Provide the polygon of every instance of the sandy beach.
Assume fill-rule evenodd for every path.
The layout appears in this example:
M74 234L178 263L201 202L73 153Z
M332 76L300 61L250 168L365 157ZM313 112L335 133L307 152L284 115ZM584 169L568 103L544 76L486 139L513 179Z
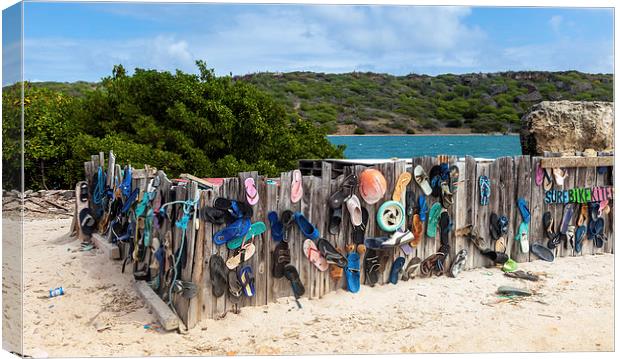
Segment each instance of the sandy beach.
M120 262L110 262L100 251L80 252L79 242L67 236L71 219L28 219L25 225L24 277L25 291L24 324L25 354L36 356L114 356L361 353L564 351L612 351L614 315L613 298L614 255L561 258L552 263L540 261L523 264L521 268L541 275L539 283L507 278L496 268L467 271L458 278L437 277L372 288L363 286L359 294L337 291L317 300L301 299L301 311L290 297L266 306L242 309L239 315L229 313L224 319L204 321L186 334L159 332L155 318L134 291L131 273L121 274ZM502 284L531 289L533 296L517 300L501 298L494 292ZM63 297L47 298L48 289L62 285L67 293Z

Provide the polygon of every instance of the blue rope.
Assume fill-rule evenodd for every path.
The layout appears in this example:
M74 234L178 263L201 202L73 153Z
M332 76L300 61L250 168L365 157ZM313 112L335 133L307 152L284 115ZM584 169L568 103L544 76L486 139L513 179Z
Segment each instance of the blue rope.
M132 189L132 172L131 167L126 167L124 173L124 175L122 183L120 184L120 188L122 193L125 197L129 197L131 195Z
M181 229L182 231L181 243L180 244L179 251L176 258L174 258L173 269L173 279L170 285L168 296L168 304L173 310L174 308L172 302L172 293L174 285L177 279L178 274L177 269L177 264L180 260L182 255L186 235L186 231L191 211L198 201L193 200L188 200L186 201L175 201L166 203L161 206L160 210L165 210L166 206L173 204L183 204L183 210L184 214L180 221L175 222L176 227Z
M95 205L101 205L104 197L105 197L106 193L105 192L105 182L106 176L102 169L101 165L98 169L97 179L97 183L94 192L93 197L93 201Z

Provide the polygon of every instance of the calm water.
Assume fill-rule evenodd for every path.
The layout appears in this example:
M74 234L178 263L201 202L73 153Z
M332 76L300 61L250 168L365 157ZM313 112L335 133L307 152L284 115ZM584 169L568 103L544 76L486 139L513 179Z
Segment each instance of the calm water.
M443 136L327 136L332 143L347 145L345 156L349 159L373 159L398 157L399 158L408 158L427 155L431 156L442 154L461 156L469 155L482 158L495 158L503 156L513 156L522 154L518 135L483 135L461 136L447 135Z

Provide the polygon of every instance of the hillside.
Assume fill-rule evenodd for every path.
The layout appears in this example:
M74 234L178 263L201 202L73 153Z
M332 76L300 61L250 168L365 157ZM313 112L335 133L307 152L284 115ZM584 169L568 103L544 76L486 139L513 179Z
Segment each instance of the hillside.
M362 73L329 74L308 72L274 73L259 73L235 77L235 79L249 82L270 94L291 113L312 121L332 133L350 134L354 133L414 133L443 132L452 133L517 131L521 117L533 104L546 100L581 100L613 101L613 74L591 74L569 71L565 72L513 72L455 75L449 74L434 76L412 74L405 76L394 76L386 74ZM75 96L82 96L86 91L97 88L98 84L85 82L67 83L41 82L32 85L49 88Z
M331 133L421 133L437 131L448 132L501 132L518 130L520 118L534 104L544 100L590 100L613 101L613 76L609 74L588 74L571 71L567 72L514 72L454 75L449 74L436 76L419 75L395 76L384 74L366 73L329 74L306 72L280 73L260 73L237 77L253 84L270 93L291 112L311 120L324 127Z

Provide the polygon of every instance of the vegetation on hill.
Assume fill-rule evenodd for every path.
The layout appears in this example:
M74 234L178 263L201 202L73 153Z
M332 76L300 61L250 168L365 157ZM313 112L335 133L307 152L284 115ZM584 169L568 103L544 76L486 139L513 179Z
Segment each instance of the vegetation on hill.
M448 74L436 76L419 75L395 76L385 74L363 73L328 74L307 72L277 73L259 73L238 77L269 93L291 113L312 121L330 133L336 132L338 125L355 125L359 133L412 133L437 130L443 128L465 128L478 133L516 131L520 126L520 118L533 104L546 100L558 100L613 101L613 76L609 74L587 74L574 71L562 72L514 72L456 75Z
M137 69L133 75L128 76L122 66L115 66L113 76L105 78L97 85L81 83L77 86L70 84L45 85L26 83L24 101L24 167L26 188L68 188L83 177L83 163L93 154L113 149L120 163L130 163L138 168L148 164L164 170L170 177L185 172L204 177L234 176L241 171L256 170L263 174L272 175L296 167L299 158L339 158L343 156L343 148L333 146L326 138L324 132L308 121L289 113L268 94L245 81L237 81L230 77L216 77L204 62L198 61L199 75L189 74L178 71L174 73ZM3 92L3 179L5 188L18 188L20 161L20 139L21 83L5 88Z

